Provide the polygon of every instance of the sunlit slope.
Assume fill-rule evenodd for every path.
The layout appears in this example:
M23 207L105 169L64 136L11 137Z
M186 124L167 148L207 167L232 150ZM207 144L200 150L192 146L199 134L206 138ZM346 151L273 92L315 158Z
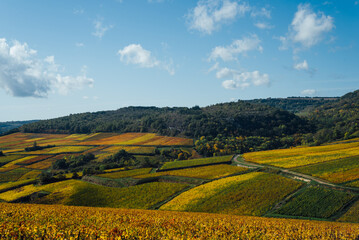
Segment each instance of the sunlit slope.
M279 201L287 195L296 190L302 185L302 183L273 174L255 172L236 176L225 178L201 185L181 194L160 208L160 209L165 210L203 212L222 213L242 215L255 215L259 216L265 214L275 203Z
M357 239L359 232L359 224L354 224L298 220L235 216L214 214L137 210L130 210L103 208L73 207L53 205L10 204L0 203L1 210L0 215L0 237L7 239L16 238L29 239L35 238L56 239L88 238L121 239L204 239L338 239Z
M344 141L328 145L313 147L300 147L285 149L246 153L242 155L246 161L283 168L289 168L294 171L310 175L324 179L334 183L344 183L358 179L359 179L359 139L352 139L349 141Z

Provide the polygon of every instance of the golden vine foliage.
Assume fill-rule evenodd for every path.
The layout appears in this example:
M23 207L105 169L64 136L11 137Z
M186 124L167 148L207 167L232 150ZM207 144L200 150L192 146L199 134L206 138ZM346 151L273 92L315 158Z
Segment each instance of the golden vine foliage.
M235 216L215 214L197 213L185 213L160 211L115 209L105 208L74 207L54 205L40 205L0 203L0 239L154 239L253 239L329 239L333 240L344 239L357 239L359 232L359 225L355 224L301 220Z
M271 165L279 167L292 168L312 164L321 163L343 158L346 158L359 155L359 142L346 142L337 144L312 147L300 147L285 149L255 152L245 153L243 156L246 160L258 163Z

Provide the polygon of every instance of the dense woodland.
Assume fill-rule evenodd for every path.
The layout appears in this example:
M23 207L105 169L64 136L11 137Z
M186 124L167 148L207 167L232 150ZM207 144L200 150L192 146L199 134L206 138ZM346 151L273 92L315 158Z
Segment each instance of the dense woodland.
M339 100L339 97L325 97L327 98L316 97L310 98L312 97L290 97L288 98L272 98L262 99L246 100L247 102L254 103L263 104L282 109L296 114L303 115L307 114L317 108L325 104L335 102Z
M317 131L315 135L320 144L322 143L338 139L346 139L355 137L359 137L359 90L346 94L337 101L331 103L325 104L317 108L308 116L308 120L315 123L317 127Z
M5 133L13 129L15 129L25 124L33 122L35 122L38 120L32 120L28 121L12 121L4 122L0 122L0 134Z
M202 108L198 107L189 108L183 107L179 108L135 107L128 107L119 109L115 111L107 111L91 113L74 114L69 116L24 125L20 128L23 132L72 133L113 132L123 133L126 132L154 132L162 135L175 136L184 136L194 138L198 138L202 136L215 137L219 134L226 136L259 136L270 137L286 135L291 135L297 133L306 133L313 130L313 126L306 120L286 111L265 105L261 104L254 104L242 101L218 104Z

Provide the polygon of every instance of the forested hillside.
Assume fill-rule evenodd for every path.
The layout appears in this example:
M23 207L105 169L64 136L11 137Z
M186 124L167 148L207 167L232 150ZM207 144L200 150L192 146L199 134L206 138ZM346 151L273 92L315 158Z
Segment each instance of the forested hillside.
M7 132L11 130L19 127L25 124L37 121L38 120L31 120L29 121L12 121L4 122L0 122L0 134Z
M339 100L339 97L323 97L325 98L319 97L290 97L286 98L272 98L262 99L246 100L247 102L254 103L263 104L282 109L288 111L292 113L303 115L325 104L336 102Z
M341 139L345 139L359 136L359 90L346 94L337 101L330 103L325 104L315 110L309 115L308 120L316 124L318 129L316 135L320 143L326 142L332 140Z
M240 146L241 152L245 152L252 148L260 150L294 146L300 144L312 144L316 145L335 140L346 139L359 136L359 90L348 94L340 98L310 98L262 99L241 101L217 104L201 108L197 106L191 108L183 107L127 107L112 111L105 111L90 113L73 114L69 116L53 119L40 121L24 125L18 129L23 132L42 133L79 133L112 132L122 133L129 132L147 132L170 136L181 136L199 139L200 137L205 136L204 142L201 139L199 148L207 150L202 153L205 155L215 153L215 145L222 144L222 150L232 152ZM244 137L244 141L237 139L235 137ZM211 150L207 147L212 145Z
M202 108L197 106L192 108L180 107L169 108L145 107L128 107L119 109L115 111L106 111L90 113L73 114L69 116L48 120L41 121L25 125L19 129L24 132L71 133L112 132L153 132L170 136L184 136L197 138L201 136L206 136L215 137L219 134L226 136L256 136L273 137L313 131L313 126L303 119L289 112L265 105L261 104L255 104L242 101L218 104Z

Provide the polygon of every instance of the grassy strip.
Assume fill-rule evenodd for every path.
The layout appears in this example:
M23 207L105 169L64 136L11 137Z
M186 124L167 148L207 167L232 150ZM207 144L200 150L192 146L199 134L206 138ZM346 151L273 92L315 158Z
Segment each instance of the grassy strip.
M84 181L95 184L103 186L112 187L117 187L119 188L133 186L139 183L139 180L137 180L130 178L111 179L99 177L97 176L85 176L81 179Z
M10 162L21 158L25 156L21 155L8 155L6 156L1 156L0 159L0 166L6 165L5 164Z
M249 170L246 168L233 166L229 165L221 164L219 165L213 165L186 169L166 171L162 171L160 172L141 175L136 176L135 178L146 178L151 177L171 175L172 176L181 176L194 178L209 179L215 179L227 176L246 171Z
M228 156L224 156L207 158L206 158L187 160L177 161L171 162L167 162L162 166L160 170L162 171L167 170L176 170L184 168L192 167L209 165L216 164L225 163L229 163L233 157L232 155Z
M1 193L15 189L23 186L28 185L35 183L35 180L31 179L29 180L24 180L12 182L8 182L6 183L0 184L0 193Z
M117 179L122 178L131 177L139 175L147 174L153 169L151 168L138 168L140 169L136 169L130 170L122 171L107 173L97 175L97 176L105 178Z

